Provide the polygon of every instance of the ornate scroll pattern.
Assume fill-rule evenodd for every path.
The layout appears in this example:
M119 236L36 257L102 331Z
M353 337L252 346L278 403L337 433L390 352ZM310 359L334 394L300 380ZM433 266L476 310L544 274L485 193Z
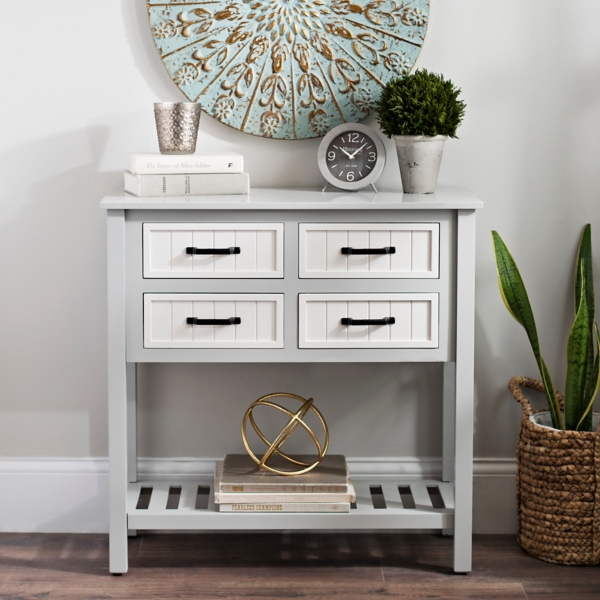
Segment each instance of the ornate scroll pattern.
M382 86L391 78L408 72L416 60L424 39L428 22L430 0L147 0L152 34L166 69L175 83L190 101L198 102L204 110L227 125L258 136L286 139L318 138L340 123L360 121L373 111Z

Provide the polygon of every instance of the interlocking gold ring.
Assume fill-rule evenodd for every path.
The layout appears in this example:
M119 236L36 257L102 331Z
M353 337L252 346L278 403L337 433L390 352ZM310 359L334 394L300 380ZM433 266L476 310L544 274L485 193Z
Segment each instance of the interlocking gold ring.
M329 434L326 422L318 409L314 406L312 397L307 400L297 395L289 393L274 393L263 396L251 404L244 416L242 424L242 437L246 450L251 457L260 467L279 475L291 476L303 474L312 470L321 462L327 451L329 443ZM307 432L315 444L318 454L317 459L312 463L301 461L288 455L281 450L281 446L286 442L298 425L302 426ZM276 409L288 415L291 418L274 441L270 442L259 428L253 416L253 409L257 406L268 406ZM247 439L246 430L248 419L259 438L267 445L268 449L260 460L251 449ZM324 441L323 446L308 425L304 422L303 418L309 410L313 410L324 429ZM288 461L304 468L294 471L284 471L271 467L267 463L276 453ZM301 408L295 413L282 406L268 400L276 397L285 397L294 399L302 402Z

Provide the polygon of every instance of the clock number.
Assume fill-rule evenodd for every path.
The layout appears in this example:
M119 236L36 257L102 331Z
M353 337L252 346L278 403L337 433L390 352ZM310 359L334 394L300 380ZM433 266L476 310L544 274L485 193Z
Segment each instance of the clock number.
M335 155L336 156L334 151L329 151L327 154L328 159L329 161L333 161L335 159Z
M347 174L347 181L354 181L354 175L353 171L349 171Z
M372 162L376 160L376 153L374 152L370 152L369 155L368 161L371 162Z
M359 140L359 134L357 133L353 133L349 135L349 142L352 143L357 143Z

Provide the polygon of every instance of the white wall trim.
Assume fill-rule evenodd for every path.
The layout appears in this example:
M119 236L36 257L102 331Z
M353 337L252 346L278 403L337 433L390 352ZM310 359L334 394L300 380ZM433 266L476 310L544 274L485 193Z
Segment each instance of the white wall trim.
M108 528L108 458L0 458L0 524L0 531L67 532L106 532ZM474 463L474 532L479 533L510 533L516 530L515 499L516 460L508 458L475 458ZM441 472L441 459L408 457L394 458L354 458L348 458L350 473L357 475L365 474L396 475L406 478L437 477ZM138 479L162 477L181 477L197 475L212 475L216 458L140 458L138 462Z
M9 474L81 474L108 473L108 458L0 458L0 475Z

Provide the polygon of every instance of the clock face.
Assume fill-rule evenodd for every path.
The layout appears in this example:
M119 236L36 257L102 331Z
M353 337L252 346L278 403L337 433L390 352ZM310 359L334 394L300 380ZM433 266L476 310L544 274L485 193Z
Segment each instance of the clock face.
M335 179L341 182L359 182L371 174L377 163L378 155L377 145L369 135L363 132L350 130L339 134L332 139L326 149L326 165L329 172Z
M345 123L334 128L324 137L319 147L317 160L320 171L326 181L330 184L340 189L350 191L356 191L372 185L375 191L374 184L382 173L384 168L386 158L384 145L377 131L361 123Z

